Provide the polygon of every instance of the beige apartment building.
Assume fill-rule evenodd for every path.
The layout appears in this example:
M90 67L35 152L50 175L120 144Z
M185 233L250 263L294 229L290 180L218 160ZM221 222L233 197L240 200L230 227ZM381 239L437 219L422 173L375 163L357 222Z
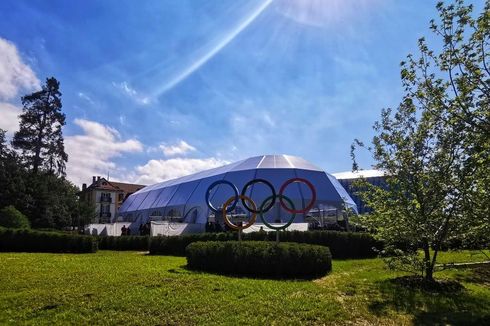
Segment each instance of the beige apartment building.
M80 200L84 201L95 206L96 211L96 215L92 223L109 223L116 220L119 208L127 197L145 186L143 185L124 183L111 181L99 176L93 176L92 183L88 186L84 183L82 186L82 190L80 193Z

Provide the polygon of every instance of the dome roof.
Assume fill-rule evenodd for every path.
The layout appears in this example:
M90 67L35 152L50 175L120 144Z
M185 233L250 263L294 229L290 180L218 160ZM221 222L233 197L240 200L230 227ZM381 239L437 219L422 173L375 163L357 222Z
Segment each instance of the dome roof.
M226 173L248 170L263 169L299 169L324 172L323 170L302 158L288 155L259 155L219 167L206 170L189 175L169 180L145 187L137 192L139 193L162 187L174 185L180 183L188 182L200 179L214 176Z

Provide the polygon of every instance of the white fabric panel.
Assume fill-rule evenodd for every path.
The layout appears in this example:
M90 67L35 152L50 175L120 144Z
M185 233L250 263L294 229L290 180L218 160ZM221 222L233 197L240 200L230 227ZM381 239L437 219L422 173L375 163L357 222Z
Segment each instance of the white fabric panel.
M263 231L270 232L276 232L276 230L268 228L267 226L263 224L259 224L255 223L255 224L248 228L243 230L243 233L259 232L261 227L263 228ZM287 229L286 227L286 231L308 231L308 223L292 223ZM284 225L285 224L281 224L269 223L273 226L276 227Z
M84 232L86 233L84 234L95 235L109 235L107 232L106 226L110 224L91 224L87 226L86 225Z
M160 222L151 222L151 226L150 235L153 236L157 236L161 235L166 236L175 236L183 234L198 233L202 233L205 229L205 224L176 223L171 223L164 221Z
M120 236L121 234L121 229L123 226L130 227L131 223L127 222L115 222L117 223L97 224L91 224L85 227L85 234L95 235L108 236ZM134 232L137 230L133 228L135 227L131 227L132 232ZM136 233L131 233L134 235L139 235Z

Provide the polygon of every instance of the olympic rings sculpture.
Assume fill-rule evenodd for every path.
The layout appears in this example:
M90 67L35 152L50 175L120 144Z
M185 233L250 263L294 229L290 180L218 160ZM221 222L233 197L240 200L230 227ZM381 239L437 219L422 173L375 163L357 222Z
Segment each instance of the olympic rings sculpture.
M303 178L292 178L286 181L280 188L279 194L277 194L272 184L266 180L260 179L254 179L246 183L239 194L238 188L232 183L226 180L219 180L212 183L207 189L205 197L207 205L212 212L217 213L221 211L226 225L232 229L241 231L252 226L255 223L258 213L263 224L272 229L277 231L285 229L293 222L297 214L306 213L312 208L316 201L316 190L311 182ZM311 191L312 197L309 203L302 209L296 209L292 200L283 194L287 188L291 183L300 182L306 184ZM291 217L286 224L279 226L273 226L266 221L264 214L273 207L278 198L282 208L291 214ZM211 190L219 184L223 184L231 187L234 194L226 201L221 209L215 208L210 201ZM261 183L266 185L271 191L271 196L267 197L258 208L253 200L245 195L248 188L252 185L257 183ZM235 209L240 199L244 208L252 214L248 223L244 225L236 225L232 223L227 215ZM289 204L288 208L285 202Z

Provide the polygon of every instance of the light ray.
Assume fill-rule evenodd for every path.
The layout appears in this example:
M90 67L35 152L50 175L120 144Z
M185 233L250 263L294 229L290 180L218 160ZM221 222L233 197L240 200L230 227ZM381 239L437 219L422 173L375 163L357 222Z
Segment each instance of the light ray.
M228 33L210 50L196 60L189 66L179 73L174 76L167 82L159 87L152 93L154 97L158 97L174 87L193 73L217 54L256 19L274 0L266 0L247 16L233 29Z

